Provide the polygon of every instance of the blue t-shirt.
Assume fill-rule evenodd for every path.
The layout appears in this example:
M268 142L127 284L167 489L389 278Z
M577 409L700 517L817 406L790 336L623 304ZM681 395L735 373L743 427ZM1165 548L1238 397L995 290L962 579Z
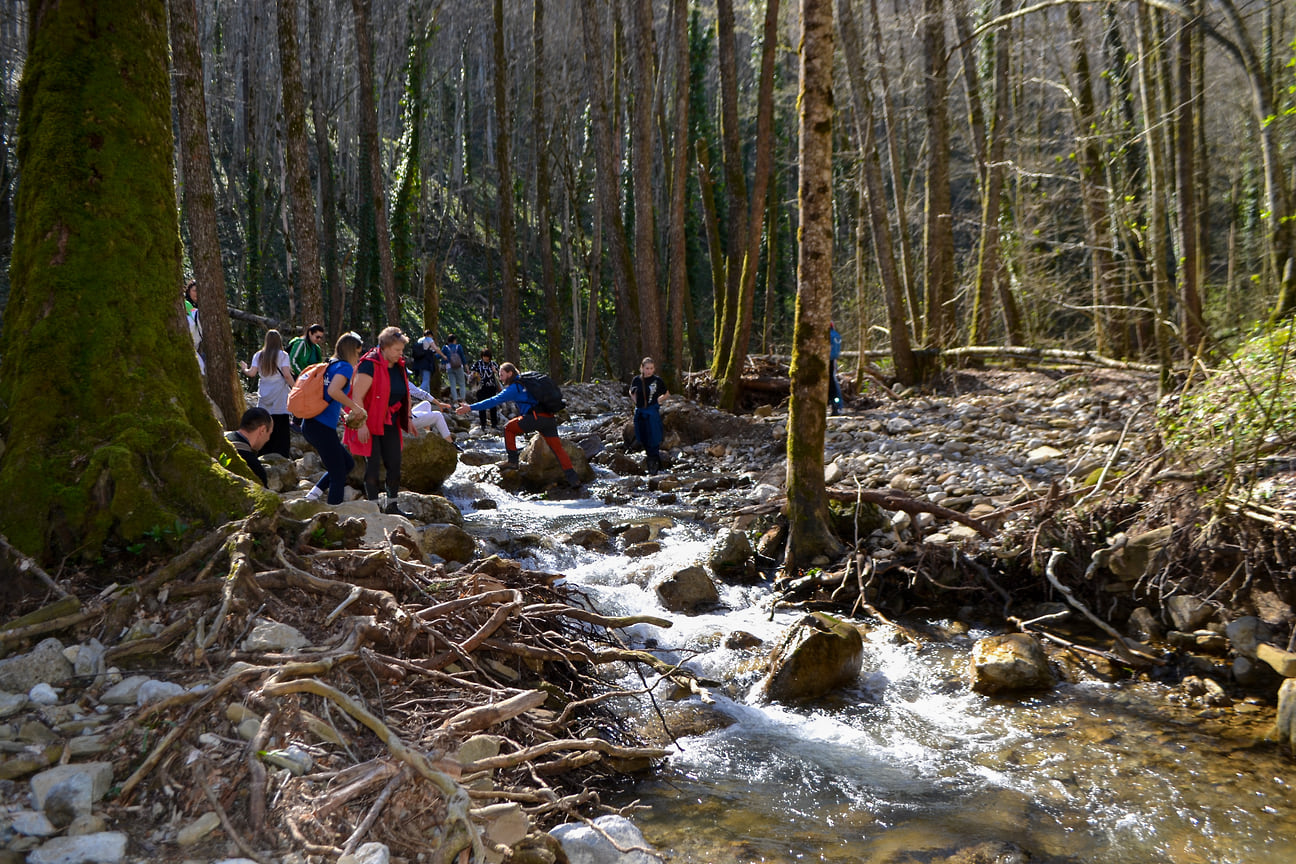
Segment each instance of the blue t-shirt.
M326 370L323 382L325 391L325 399L329 404L322 413L313 419L335 429L339 421L342 404L333 400L328 392L334 376L341 375L347 384L344 390L348 389L354 372L353 367L347 362L343 360L335 360L330 363Z

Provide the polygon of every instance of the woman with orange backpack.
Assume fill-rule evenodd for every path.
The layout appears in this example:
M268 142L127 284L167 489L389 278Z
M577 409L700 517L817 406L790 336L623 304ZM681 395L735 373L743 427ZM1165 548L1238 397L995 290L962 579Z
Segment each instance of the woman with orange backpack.
M306 496L308 500L318 500L327 493L329 505L341 504L344 499L347 475L354 466L354 459L339 440L337 430L342 406L347 406L356 422L362 422L366 416L365 410L350 394L351 384L361 352L362 342L357 334L350 331L337 339L334 353L324 373L323 386L327 406L318 415L302 420L302 435L316 449L327 471Z

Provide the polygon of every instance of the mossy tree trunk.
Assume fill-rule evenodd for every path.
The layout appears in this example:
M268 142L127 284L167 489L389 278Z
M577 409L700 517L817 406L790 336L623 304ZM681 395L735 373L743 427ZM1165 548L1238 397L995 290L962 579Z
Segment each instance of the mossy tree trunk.
M818 555L838 555L843 547L829 528L823 465L828 387L829 331L832 293L833 231L832 171L834 34L832 0L801 0L803 34L801 42L799 197L801 235L789 412L787 485L789 531L787 566L790 571L810 565Z
M197 36L197 15L194 0L171 0L170 28L180 136L179 158L182 167L184 211L190 230L194 276L197 283L199 314L202 325L207 389L229 428L236 428L246 406L242 388L239 383L220 247L215 189L212 175L202 61Z
M75 553L92 560L114 539L130 540L179 520L212 522L251 507L255 496L247 482L222 469L213 457L225 444L205 396L178 295L180 245L174 195L166 0L34 0L30 5L31 47L20 92L18 159L23 180L17 199L17 224L0 364L0 430L7 445L0 459L0 530L21 550L47 562Z

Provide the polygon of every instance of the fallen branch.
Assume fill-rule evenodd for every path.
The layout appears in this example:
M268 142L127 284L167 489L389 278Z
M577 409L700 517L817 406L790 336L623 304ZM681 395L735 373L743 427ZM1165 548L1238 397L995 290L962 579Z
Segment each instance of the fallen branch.
M861 489L849 490L830 488L826 493L831 500L852 503L861 501L874 504L884 509L895 511L902 511L913 515L924 512L931 514L939 519L958 522L972 528L985 537L994 537L994 532L981 521L960 512L934 503L913 498L893 489L879 490L869 490Z
M471 733L511 719L544 704L550 694L543 690L532 690L514 696L501 702L467 709L454 715L441 724L441 729L461 734Z
M473 772L511 768L521 764L534 761L540 757L563 751L596 751L603 755L623 759L634 759L639 758L660 759L668 755L668 751L660 748L642 747L621 747L602 739L590 738L586 739L562 739L543 743L511 753L481 759L463 766L464 772Z

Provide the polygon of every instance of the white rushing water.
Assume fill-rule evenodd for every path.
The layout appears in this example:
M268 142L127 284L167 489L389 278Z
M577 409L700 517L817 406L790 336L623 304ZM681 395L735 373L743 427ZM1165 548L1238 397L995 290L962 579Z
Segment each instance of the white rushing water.
M975 632L918 650L881 626L866 636L864 666L856 686L812 705L751 705L743 695L761 672L757 652L726 649L722 637L741 629L769 643L799 616L794 612L768 613L768 588L720 585L722 609L693 617L667 614L648 585L654 576L699 562L714 537L716 526L681 520L661 532L662 551L642 559L603 554L554 542L558 536L606 520L617 525L667 515L669 509L644 501L641 506L518 498L470 477L490 472L462 467L447 484L448 495L463 509L469 530L539 535L521 562L528 568L562 574L596 609L608 614L649 614L674 620L669 630L642 624L623 632L632 645L650 648L672 662L684 661L702 678L739 686L715 688L716 707L735 721L728 728L678 740L663 770L628 789L624 803L635 800L648 807L636 816L648 839L678 862L821 861L879 862L943 861L956 850L984 843L997 855L983 860L1115 864L1153 862L1249 864L1296 861L1296 801L1290 787L1291 762L1253 737L1204 734L1190 711L1169 712L1163 688L1147 683L1061 685L1050 693L1022 700L992 700L969 692L964 672ZM470 501L486 496L498 503L498 510L472 511Z

